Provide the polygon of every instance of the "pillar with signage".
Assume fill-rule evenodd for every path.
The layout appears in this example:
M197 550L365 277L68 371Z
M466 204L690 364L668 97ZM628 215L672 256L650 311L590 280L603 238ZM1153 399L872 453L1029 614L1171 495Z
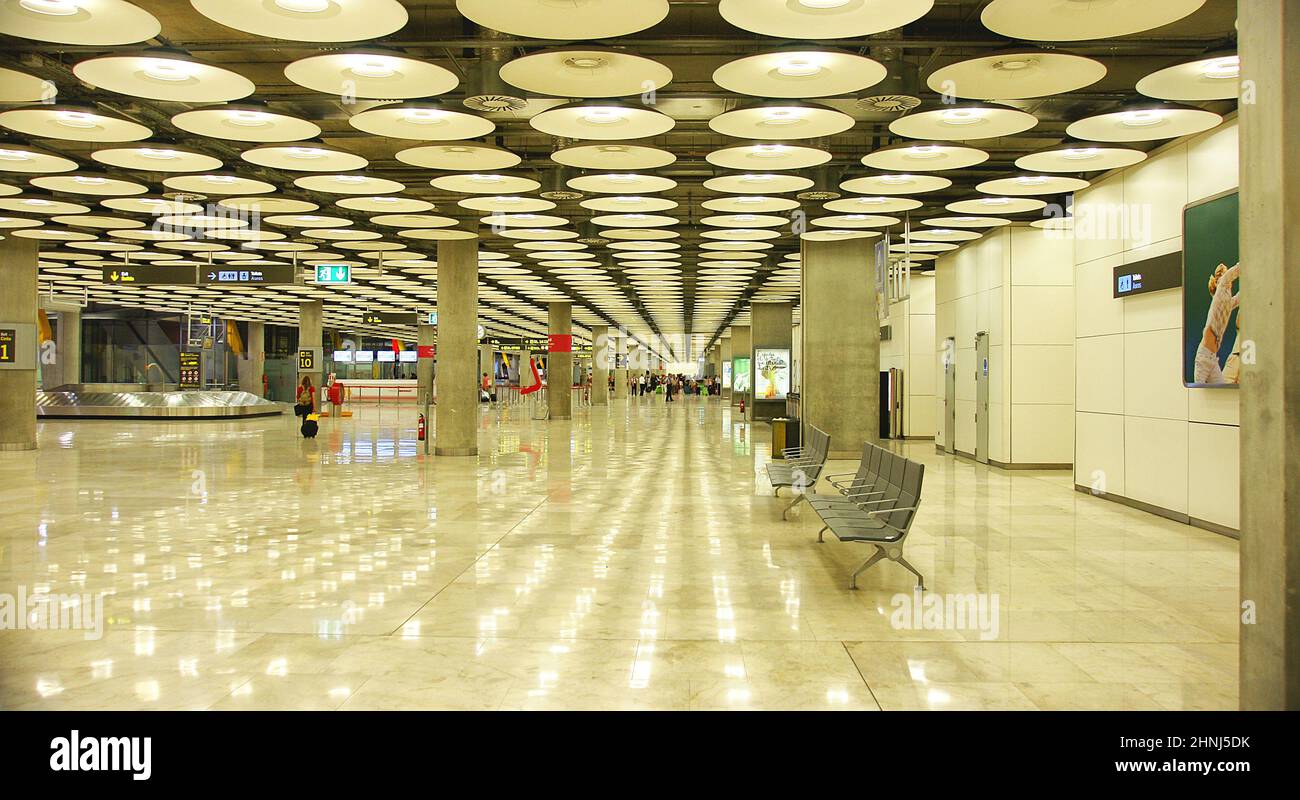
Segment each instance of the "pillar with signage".
M813 424L830 435L832 452L839 457L855 457L865 441L877 442L880 434L879 391L879 331L873 243L865 238L833 241L802 241L802 346L800 408L803 431Z
M1294 222L1300 213L1300 159L1296 155L1296 130L1300 119L1300 14L1291 0L1253 0L1239 4L1241 75L1243 89L1249 84L1258 94L1240 105L1240 232L1242 365L1240 375L1240 516L1239 703L1242 710L1300 710L1300 607L1295 594L1300 581L1300 422L1296 399L1300 396L1300 365L1295 356L1300 333L1300 230ZM1198 469L1214 469L1209 463L1196 465Z
M615 357L615 368L614 399L627 399L628 391L627 338L619 333L614 340Z
M246 358L241 360L238 365L239 389L262 397L262 378L265 371L265 330L264 323L250 321L247 325Z
M752 375L751 332L749 326L732 326L731 331L732 359L732 392L731 401L733 405L739 405L743 399L749 405L749 395L752 388Z
M427 405L432 406L434 400L436 345L436 333L437 329L435 325L422 323L417 326L417 361L416 368L418 389L417 401L419 406L422 410Z
M301 302L299 311L298 352L297 379L294 389L295 398L303 377L309 377L317 390L317 402L318 402L324 366L322 343L322 329L323 309L322 300Z
M549 333L547 362L549 415L551 419L570 420L572 412L572 395L571 386L573 367L572 303L568 301L551 301L549 305Z
M478 290L478 238L441 240L437 244L438 278L438 399L435 433L435 454L441 456L477 456L477 430L479 395L477 294Z
M36 449L36 384L38 340L37 309L37 281L38 245L37 240L8 236L0 241L0 452Z
M721 396L723 400L730 401L732 394L732 341L729 334L720 340L719 348L720 368L720 377L722 387Z
M756 302L752 304L752 320L751 331L752 347L751 364L753 408L753 419L765 421L785 416L786 398L790 390L792 366L791 359L793 338L792 318L794 305L789 302Z
M607 405L609 397L608 386L608 378L612 365L613 356L610 348L609 331L608 325L591 326L592 348L592 384L591 401L593 405Z

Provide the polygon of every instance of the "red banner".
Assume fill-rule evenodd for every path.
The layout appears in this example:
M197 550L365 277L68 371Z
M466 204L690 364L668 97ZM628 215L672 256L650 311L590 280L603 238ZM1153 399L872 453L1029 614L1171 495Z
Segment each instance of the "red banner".
M555 353L569 353L573 352L573 339L572 335L556 334L549 335L548 348L548 352Z
M417 357L421 359L427 359L436 358L436 345L418 345Z

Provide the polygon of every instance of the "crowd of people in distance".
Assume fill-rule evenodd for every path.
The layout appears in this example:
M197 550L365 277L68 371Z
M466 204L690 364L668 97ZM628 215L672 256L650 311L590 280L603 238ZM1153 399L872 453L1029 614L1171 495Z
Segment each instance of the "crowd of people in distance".
M677 397L683 395L710 396L721 395L721 382L712 377L692 378L682 374L659 374L648 370L642 373L628 376L629 396L665 395L665 402L674 402ZM615 377L611 374L609 378L609 389L613 392Z

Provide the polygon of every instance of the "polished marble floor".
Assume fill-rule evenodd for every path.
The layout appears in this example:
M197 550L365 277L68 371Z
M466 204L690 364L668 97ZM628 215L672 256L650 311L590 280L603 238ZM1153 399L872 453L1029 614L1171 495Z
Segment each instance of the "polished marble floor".
M350 419L324 419L319 439L302 441L292 418L188 423L44 422L37 454L0 453L0 594L104 595L102 639L80 631L0 630L0 709L1199 709L1236 707L1236 542L1073 491L1066 472L1005 472L938 455L928 441L900 446L927 466L925 499L908 545L908 558L925 573L931 596L978 594L997 601L994 627L899 623L896 606L911 599L911 574L887 561L864 574L858 591L847 590L848 575L871 548L816 539L816 517L804 506L786 523L763 475L769 432L716 400L637 398L594 409L579 408L571 422L534 422L523 407L482 409L479 459L425 458L410 409L365 407Z

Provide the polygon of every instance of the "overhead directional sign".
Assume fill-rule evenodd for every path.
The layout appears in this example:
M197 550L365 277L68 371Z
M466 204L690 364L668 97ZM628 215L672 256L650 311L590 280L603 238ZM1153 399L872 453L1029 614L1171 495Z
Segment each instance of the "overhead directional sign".
M236 264L226 264L199 268L199 284L263 285L274 284L291 284L295 282L295 267L290 264L255 267L243 266Z
M351 284L351 266L344 264L332 264L325 263L315 265L315 284Z
M199 285L195 267L175 267L148 265L123 264L102 268L102 282L106 284L123 285Z
M366 312L363 316L363 324L380 325L413 325L418 323L418 315L414 312Z

